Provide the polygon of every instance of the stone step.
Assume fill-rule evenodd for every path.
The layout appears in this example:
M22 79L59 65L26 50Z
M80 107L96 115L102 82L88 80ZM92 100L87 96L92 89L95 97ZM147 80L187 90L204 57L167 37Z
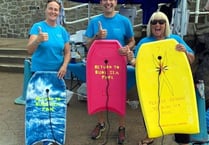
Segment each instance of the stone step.
M17 48L5 48L7 47L4 48L0 47L0 54L3 55L3 54L10 55L22 55L27 56L28 54L26 50L27 49Z
M9 63L14 64L23 64L24 62L24 58L25 60L26 56L20 55L1 55L0 53L0 62L2 63L11 64Z
M12 64L0 63L0 71L4 72L8 72L23 73L24 71L24 65L22 64L23 65L19 64Z
M9 48L11 48L20 49L18 48L26 50L26 45L28 41L28 39L24 39L12 38L0 38L0 49Z
M30 57L27 52L24 48L11 48L1 47L0 50L0 71L7 72L12 72L23 73L24 71L24 61L26 57Z

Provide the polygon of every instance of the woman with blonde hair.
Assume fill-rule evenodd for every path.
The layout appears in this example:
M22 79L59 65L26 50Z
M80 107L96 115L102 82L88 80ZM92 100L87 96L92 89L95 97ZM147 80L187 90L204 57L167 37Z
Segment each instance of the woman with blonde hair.
M148 23L147 28L147 37L141 39L135 48L135 55L131 50L127 56L129 63L135 66L136 62L136 60L135 58L140 49L140 46L145 43L161 40L168 39L175 39L178 43L176 46L176 51L181 51L185 53L190 63L191 64L194 60L195 59L193 50L191 49L181 37L177 35L172 34L171 35L169 22L167 16L163 13L159 11L154 13L153 13ZM189 135L187 134L175 134L175 141L180 145L189 145L190 139ZM154 139L151 139L147 137L146 138L140 141L139 144L140 145L147 145L153 143Z

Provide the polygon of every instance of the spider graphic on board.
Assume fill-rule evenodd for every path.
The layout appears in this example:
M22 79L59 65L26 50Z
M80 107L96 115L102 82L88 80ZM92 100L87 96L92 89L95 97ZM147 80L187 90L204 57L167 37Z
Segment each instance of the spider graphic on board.
M164 74L167 69L168 71L168 67L166 64L164 67L162 61L161 63L162 57L163 56L158 56L157 58L159 61L158 65L160 65L156 67L156 70L159 74L160 76L163 71Z
M171 94L174 95L173 90L173 88L171 82L170 82L168 77L167 77L166 73L169 69L168 65L167 64L167 58L165 54L164 57L161 55L157 55L159 56L153 56L154 63L156 71L158 74L158 81L159 95L161 91L162 93L163 87L164 89L164 84L165 84Z

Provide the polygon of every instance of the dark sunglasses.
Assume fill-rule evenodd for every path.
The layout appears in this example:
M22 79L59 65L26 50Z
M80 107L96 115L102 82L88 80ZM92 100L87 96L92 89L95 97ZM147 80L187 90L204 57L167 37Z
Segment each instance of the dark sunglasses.
M156 25L158 23L161 25L165 24L167 22L165 20L161 19L157 20L152 20L151 23L152 25Z

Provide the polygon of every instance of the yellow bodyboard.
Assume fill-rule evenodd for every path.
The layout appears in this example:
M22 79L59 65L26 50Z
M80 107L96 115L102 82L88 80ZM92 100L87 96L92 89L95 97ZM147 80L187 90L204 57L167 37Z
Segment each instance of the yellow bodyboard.
M186 133L191 134L199 132L199 125L197 107L195 91L191 69L185 53L183 52L176 51L175 48L177 44L177 41L173 39L167 39L165 40L158 41L147 43L142 45L138 53L136 60L136 76L137 88L139 96L139 100L141 105L142 110L148 135L151 138L157 137L168 134L179 133Z

